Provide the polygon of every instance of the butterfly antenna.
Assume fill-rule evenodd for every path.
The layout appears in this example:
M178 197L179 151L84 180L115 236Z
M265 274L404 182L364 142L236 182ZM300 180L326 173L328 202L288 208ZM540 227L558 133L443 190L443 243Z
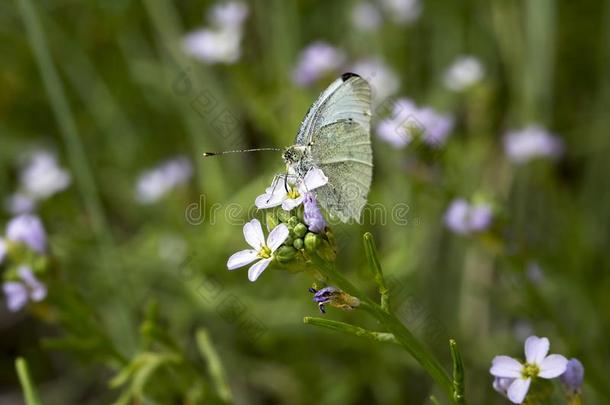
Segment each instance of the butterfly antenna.
M254 148L252 149L245 149L233 150L217 152L205 152L202 154L204 158L205 157L235 153L257 152L262 151L283 151L283 149L279 148Z

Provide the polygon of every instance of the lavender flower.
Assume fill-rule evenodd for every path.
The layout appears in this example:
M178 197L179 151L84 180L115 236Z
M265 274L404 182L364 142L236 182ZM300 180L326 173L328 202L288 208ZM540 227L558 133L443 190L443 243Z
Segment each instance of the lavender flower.
M359 2L352 10L351 19L354 26L362 31L374 31L378 29L381 23L381 16L377 8L372 4L368 2Z
M537 125L531 125L521 130L508 132L504 137L504 149L510 160L518 164L523 164L533 159L542 157L555 158L561 155L563 151L563 143L558 137L548 132L543 128Z
M7 246L5 241L1 238L0 239L0 264L2 264L6 256L7 252Z
M395 102L391 117L383 120L378 124L376 133L379 137L397 148L401 148L409 144L416 136L420 136L423 142L432 147L438 147L445 143L446 139L453 128L454 122L451 116L441 114L429 107L419 108L412 100L405 98L401 98Z
M310 287L308 291L314 294L313 301L317 303L321 313L326 313L325 305L329 305L347 311L352 310L360 305L359 299L350 295L335 287L331 286L327 286L319 290Z
M243 24L248 14L248 8L244 3L234 1L214 6L211 10L209 19L213 28L205 28L197 30L186 35L183 40L183 50L189 55L209 64L222 63L229 64L234 63L240 58L241 50L241 42L243 35Z
M318 206L317 207L316 199L314 194L310 192L305 194L304 203L304 221L310 231L315 233L319 233L323 231L326 227L326 223L322 214Z
M399 89L400 83L399 78L393 70L380 59L376 58L369 58L360 60L353 64L348 70L360 75L370 83L372 92L373 102L374 105L378 105L385 100Z
M584 368L581 362L577 358L573 358L568 361L567 365L566 370L560 377L560 381L566 390L570 395L574 395L580 392L583 383L584 377Z
M29 157L27 164L20 174L20 181L24 194L36 200L46 199L54 194L67 188L71 182L71 177L70 173L59 167L55 155L46 151L38 151Z
M175 187L188 181L192 174L192 168L190 162L184 157L179 157L164 162L156 167L146 171L141 174L137 182L136 189L136 198L140 203L147 204L157 201Z
M418 18L421 13L421 5L419 0L381 0L381 4L389 18L397 24L403 25L412 23Z
M26 266L21 266L18 271L18 274L21 281L8 281L3 283L3 291L6 297L8 309L12 312L16 312L25 306L29 300L36 302L42 301L46 297L47 293L46 286L35 277L31 269Z
M460 234L465 235L485 230L489 227L492 217L492 209L490 205L485 203L480 203L473 205L460 197L452 202L446 212L445 217L445 223L448 228L454 232Z
M46 248L46 234L41 221L36 215L24 214L11 219L8 223L6 229L6 239L16 242L22 242L38 253L44 253Z
M444 85L449 89L456 92L461 91L477 83L483 78L484 72L484 68L478 59L472 56L462 56L455 61L446 71L443 78Z
M14 215L29 213L35 209L36 205L36 201L31 197L23 192L17 192L9 196L5 201L5 206L8 212Z
M325 42L317 41L308 46L301 52L296 66L292 73L292 79L294 83L300 86L307 86L312 84L325 74L338 70L345 63L345 56L343 52Z

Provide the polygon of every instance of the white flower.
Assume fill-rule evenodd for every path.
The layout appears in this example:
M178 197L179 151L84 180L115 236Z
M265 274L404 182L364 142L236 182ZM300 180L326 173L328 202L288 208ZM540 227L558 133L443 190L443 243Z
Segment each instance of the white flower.
M400 86L400 81L398 75L386 64L381 60L377 58L361 59L353 64L348 70L361 76L370 83L374 105L378 105L398 90Z
M478 59L472 56L462 56L455 61L446 71L443 78L444 85L449 89L453 91L461 91L473 85L481 80L484 74L484 68Z
M24 193L36 200L46 199L56 193L63 190L69 186L71 182L71 176L69 172L59 167L56 157L52 153L45 151L38 151L30 156L26 165L20 174L20 182Z
M565 372L568 360L564 356L553 354L547 356L550 344L546 337L540 338L536 336L529 336L525 342L525 350L526 362L522 364L517 360L507 356L498 356L494 357L490 371L493 376L500 378L513 380L506 390L508 398L514 403L519 404L523 402L529 389L532 379L538 377L548 379L556 378ZM503 381L505 386L507 381Z
M354 6L351 14L352 24L357 28L363 31L374 31L378 29L381 23L381 16L377 8L372 4L368 2L361 2Z
M508 132L504 137L504 149L510 160L518 164L525 163L535 158L542 157L556 158L563 152L563 143L558 137L550 133L543 128L537 125L531 125L521 130Z
M1 265L6 256L7 252L7 247L6 243L4 239L0 238L0 263Z
M45 253L47 242L47 236L40 218L35 215L28 214L24 214L13 218L6 224L6 239L15 242L20 242L25 244L35 251L41 254Z
M300 205L303 201L306 193L328 184L328 179L320 168L313 168L308 171L304 178L297 181L296 185L292 185L287 179L290 175L279 177L271 186L267 188L265 193L257 197L254 204L260 209L272 208L281 205L284 210L289 211Z
M345 61L345 55L341 50L323 41L317 41L312 43L302 50L299 56L297 64L292 73L292 79L294 83L300 86L306 86L310 85L326 74L339 69Z
M421 12L421 5L419 0L381 0L381 4L388 16L396 23L401 25L410 23L416 20L419 16Z
M247 17L249 12L246 4L235 1L231 1L229 2L215 5L210 12L210 19L212 24L216 27L222 30L227 30L231 28L236 29L241 29L241 26Z
M249 268L248 275L249 280L253 282L258 278L271 262L274 258L274 253L288 237L289 233L288 227L284 224L280 224L273 229L269 234L266 243L260 222L256 219L254 219L244 225L243 232L246 241L253 249L242 250L234 254L228 259L227 266L228 270L233 270L244 266L256 260L259 260Z
M3 291L6 297L8 309L12 312L16 312L26 305L28 300L38 302L44 299L47 294L46 286L35 277L31 269L26 266L21 266L18 271L18 274L22 281L8 281L3 283Z
M158 200L175 187L186 182L192 174L192 168L190 162L184 156L166 161L154 168L146 171L141 174L137 182L136 189L136 199L141 203L151 203Z
M5 207L7 211L13 215L25 214L33 212L36 207L36 201L32 197L27 194L23 192L18 191L11 195L6 198L5 203Z

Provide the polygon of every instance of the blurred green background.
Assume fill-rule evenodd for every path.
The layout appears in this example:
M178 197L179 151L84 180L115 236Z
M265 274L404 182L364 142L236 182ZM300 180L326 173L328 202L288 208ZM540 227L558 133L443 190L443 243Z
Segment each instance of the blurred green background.
M339 269L374 296L360 239L366 230L376 235L384 270L394 285L393 306L401 318L450 367L447 339L459 340L465 363L469 404L509 403L492 389L489 367L494 354L522 355L522 340L530 334L550 337L551 351L580 359L585 367L584 403L609 403L610 329L610 132L610 1L497 0L421 1L411 22L395 21L379 0L367 3L379 12L378 26L368 30L354 25L355 1L248 1L238 59L229 63L209 63L185 55L183 36L210 23L208 13L215 3L204 1L130 0L12 0L0 2L0 191L3 201L19 188L19 164L31 150L51 150L73 179L69 188L39 203L36 210L49 236L48 299L14 314L0 309L0 403L20 403L22 397L13 363L16 356L25 356L44 404L111 403L121 397L128 403L232 403L347 404L354 403L425 404L432 394L445 401L428 376L399 348L304 325L301 318L319 314L308 290L311 277L269 269L255 284L247 281L246 270L226 271L226 258L244 247L241 225L254 214L253 201L284 167L279 153L268 152L202 159L201 152L249 147L285 147L292 143L303 115L322 89L354 62L369 58L381 59L399 80L392 97L406 97L454 116L455 126L443 147L433 150L415 143L399 150L372 134L375 168L369 202L386 208L387 222L364 217L363 224L332 225L337 236ZM512 164L503 151L503 133L538 123L562 139L565 153L557 160L541 159L522 165ZM443 223L444 212L455 197L483 196L494 205L494 225L485 232L466 236L453 234ZM193 175L156 201L144 205L137 200L136 185L142 172L177 156L187 157ZM345 62L305 87L291 80L302 49L320 39L342 50ZM464 91L452 92L443 85L443 73L461 55L474 55L484 67L484 77ZM128 393L132 380L109 387L109 381L136 360L152 366L140 375L139 387ZM378 329L366 314L330 309L327 317ZM209 349L218 353L230 394L212 364ZM392 221L391 208L406 203L406 220ZM205 329L214 349L198 341L196 331ZM1 225L12 216L3 209ZM532 265L541 269L533 278Z

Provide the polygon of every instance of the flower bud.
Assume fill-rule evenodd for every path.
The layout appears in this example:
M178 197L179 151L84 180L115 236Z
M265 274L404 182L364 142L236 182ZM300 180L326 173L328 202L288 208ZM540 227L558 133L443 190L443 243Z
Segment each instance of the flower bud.
M566 371L560 376L560 380L569 395L574 395L580 392L581 387L583 383L584 375L584 368L581 362L575 358L571 358L567 364Z
M297 237L302 238L306 235L307 231L307 227L304 224L300 223L294 227L294 232Z
M320 235L310 232L305 235L304 242L305 249L310 253L314 253L320 244L322 240L322 238Z
M303 239L299 238L296 238L293 243L293 247L298 250L299 250L303 249L304 245L304 243Z
M290 246L281 246L275 253L275 257L278 262L283 263L289 262L293 260L296 256L297 250Z
M288 227L290 228L294 228L299 222L298 218L295 216L291 216L293 217L290 217L287 223Z
M321 312L325 314L325 305L329 305L346 311L350 311L360 305L359 299L348 294L337 288L332 286L328 286L318 290L311 288L308 290L314 294L313 301L317 303Z
M266 212L265 219L268 231L269 230L274 229L280 222L276 214L276 213L271 210L267 210Z

